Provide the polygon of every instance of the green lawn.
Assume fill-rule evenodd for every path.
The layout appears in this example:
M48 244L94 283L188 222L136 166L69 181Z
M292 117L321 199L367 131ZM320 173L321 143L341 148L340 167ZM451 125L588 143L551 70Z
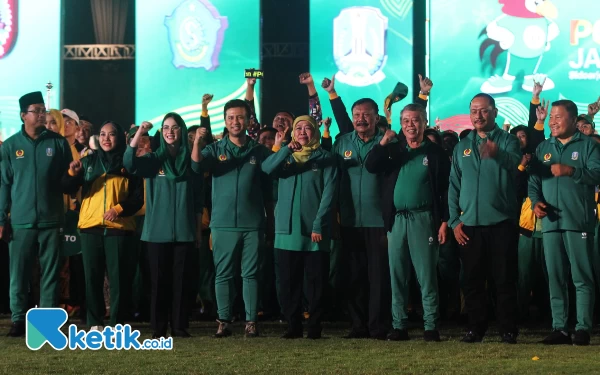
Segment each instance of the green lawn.
M498 336L490 332L483 344L467 345L459 342L462 332L459 327L442 328L442 343L425 343L422 339L422 330L411 330L413 340L406 342L386 342L370 340L345 340L340 338L346 331L343 325L325 325L324 339L315 341L303 339L287 341L279 338L286 326L276 323L265 323L260 325L263 337L255 339L244 339L242 323L235 324L234 337L223 339L210 338L216 328L216 323L198 322L191 325L190 332L195 338L175 340L173 351L70 351L55 351L47 346L36 352L31 351L26 347L24 339L0 338L0 373L55 374L76 373L80 374L97 373L161 373L250 374L254 373L295 374L329 373L340 374L356 373L369 374L403 373L408 374L441 373L519 374L528 373L559 374L591 374L600 372L600 338L593 335L591 347L548 347L535 343L549 332L542 330L522 330L518 345L506 345L498 343ZM149 338L151 332L146 324L134 326L141 330L143 338ZM0 322L0 333L8 332L10 321L3 318ZM531 359L539 356L537 362Z

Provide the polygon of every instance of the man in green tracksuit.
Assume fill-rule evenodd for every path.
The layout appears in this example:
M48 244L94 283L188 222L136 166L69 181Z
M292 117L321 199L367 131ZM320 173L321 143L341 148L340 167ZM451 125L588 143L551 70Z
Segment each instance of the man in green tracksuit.
M600 150L596 142L579 132L576 127L577 117L577 106L570 100L560 100L553 103L550 115L551 138L540 144L536 152L537 160L530 173L529 192L535 215L542 220L544 252L548 274L553 322L553 332L542 341L546 344L562 344L589 345L593 319L595 285L593 269L593 256L594 234L596 218L595 186L600 184ZM576 288L577 318L576 331L572 340L568 333L568 280L569 270ZM539 110L546 110L542 106Z
M448 201L450 218L449 223L460 246L460 256L464 274L464 289L465 304L469 317L468 331L461 342L470 343L481 342L488 328L486 308L487 302L486 280L493 280L496 288L497 310L496 316L498 321L503 343L516 344L517 330L517 292L516 285L518 269L517 259L518 231L517 221L518 211L515 185L517 168L521 159L521 154L517 138L499 128L495 122L498 111L493 98L486 94L477 94L472 100L470 106L470 119L475 129L455 147L452 162Z
M240 99L227 102L224 108L226 126L229 133L222 141L209 145L201 151L204 146L203 135L206 130L202 128L197 130L192 153L192 168L198 172L210 171L213 177L212 192L212 215L210 225L213 243L213 254L216 272L215 287L219 320L219 327L215 337L225 337L231 335L230 325L232 318L232 311L235 294L235 275L241 272L243 282L243 296L247 321L245 332L247 337L258 337L256 323L258 318L259 274L265 227L265 212L272 213L272 181L261 169L261 164L272 152L248 137L246 131L251 112L247 104Z
M63 196L61 185L61 179L72 160L70 146L62 136L45 129L46 110L41 92L34 92L25 95L19 99L21 118L24 125L20 131L6 140L2 146L1 169L2 180L0 190L0 238L8 237L8 224L13 228L12 239L9 245L10 267L10 306L12 313L12 326L7 336L18 337L25 335L25 315L27 310L29 282L35 257L39 257L41 271L40 296L40 307L57 307L59 260L62 243L60 236L60 228L64 221Z
M345 338L371 338L385 340L391 323L391 292L386 233L382 216L380 188L382 177L367 171L365 163L374 146L380 142L383 136L376 126L379 119L377 104L371 99L365 98L355 102L352 107L352 124L355 130L339 137L333 147L333 154L337 157L340 168L339 204L342 242L342 261L345 275L349 314L352 322L352 329Z
M438 330L439 310L437 270L439 254L438 244L445 243L447 235L448 208L447 203L448 180L450 172L450 162L444 150L423 135L427 122L425 108L418 104L409 104L402 110L401 117L402 135L398 138L393 130L387 130L380 143L373 148L366 163L367 170L372 173L381 173L384 177L382 193L382 209L384 222L388 237L389 266L391 277L393 330L387 338L391 341L401 341L408 340L408 307L409 283L411 276L411 264L414 266L422 297L425 324L424 341L441 341Z

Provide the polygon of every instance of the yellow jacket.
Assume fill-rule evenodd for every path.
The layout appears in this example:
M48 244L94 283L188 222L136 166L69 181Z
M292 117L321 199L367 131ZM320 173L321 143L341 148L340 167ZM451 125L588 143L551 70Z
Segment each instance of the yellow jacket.
M522 204L520 218L519 223L520 227L529 231L533 232L535 228L536 220L535 214L533 212L532 207L532 203L529 197L527 197Z

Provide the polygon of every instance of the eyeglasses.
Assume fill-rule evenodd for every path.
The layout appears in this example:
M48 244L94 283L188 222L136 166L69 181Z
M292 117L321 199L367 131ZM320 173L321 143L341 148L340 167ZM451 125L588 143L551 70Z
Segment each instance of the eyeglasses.
M37 115L46 114L47 112L45 108L39 108L35 110L26 111L29 113L33 113Z
M170 127L168 126L163 126L162 128L163 132L167 132L171 130L176 131L181 129L181 127L177 125L174 125Z

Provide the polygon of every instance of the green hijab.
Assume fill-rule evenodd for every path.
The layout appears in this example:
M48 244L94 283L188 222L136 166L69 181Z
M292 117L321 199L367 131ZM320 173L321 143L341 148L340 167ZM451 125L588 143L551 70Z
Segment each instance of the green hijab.
M179 114L173 112L165 115L161 125L161 130L167 118L173 118L176 123L181 129L180 144L176 157L174 159L169 152L167 143L164 138L164 134L161 134L160 139L160 145L156 152L156 154L162 163L162 168L167 178L179 181L183 180L186 178L191 162L191 151L189 147L187 131L187 127L184 121Z

